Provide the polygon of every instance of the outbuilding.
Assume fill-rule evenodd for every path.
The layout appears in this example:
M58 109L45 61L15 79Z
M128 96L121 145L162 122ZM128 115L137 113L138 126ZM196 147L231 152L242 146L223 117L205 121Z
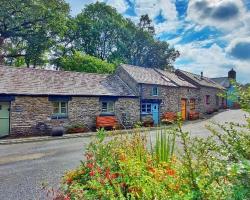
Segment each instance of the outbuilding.
M51 128L57 126L69 126L76 123L84 124L87 128L91 130L95 129L97 116L116 116L117 120L126 127L130 127L136 122L140 120L139 97L116 75L106 75L85 73L61 71L46 70L27 68L19 68L0 66L0 137L9 135L18 136L39 135L47 132Z

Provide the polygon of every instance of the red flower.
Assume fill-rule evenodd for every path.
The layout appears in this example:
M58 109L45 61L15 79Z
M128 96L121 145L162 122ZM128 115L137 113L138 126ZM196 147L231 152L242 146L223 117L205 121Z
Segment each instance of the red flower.
M99 166L97 169L98 173L100 173L101 175L102 171L100 167Z
M94 163L87 163L87 167L91 169L94 167Z
M108 167L105 172L105 177L108 179L110 179L110 169Z
M109 179L116 179L119 175L119 173L114 173L110 175L109 174Z
M149 166L148 168L147 166L147 170L152 173L155 173L155 169L153 167Z
M66 180L67 184L71 184L73 180L72 178L69 178Z
M176 173L176 171L172 169L167 169L166 172L169 176L174 176Z
M92 176L96 175L95 174L95 171L91 170L93 171L90 171L89 175Z
M64 200L71 200L70 196L68 195L67 194L64 198Z

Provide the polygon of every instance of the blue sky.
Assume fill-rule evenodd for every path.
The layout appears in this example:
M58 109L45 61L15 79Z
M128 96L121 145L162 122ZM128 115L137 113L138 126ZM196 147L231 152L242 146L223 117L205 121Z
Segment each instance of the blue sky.
M147 13L153 20L156 29L157 37L161 40L166 40L173 46L180 51L181 55L174 64L175 67L197 73L203 71L206 76L211 77L226 76L229 69L234 68L237 72L237 78L239 82L245 83L250 82L250 0L99 0L108 4L116 8L118 12L131 19L137 24L140 16ZM96 0L65 0L71 5L71 15L77 15L87 4L96 2Z

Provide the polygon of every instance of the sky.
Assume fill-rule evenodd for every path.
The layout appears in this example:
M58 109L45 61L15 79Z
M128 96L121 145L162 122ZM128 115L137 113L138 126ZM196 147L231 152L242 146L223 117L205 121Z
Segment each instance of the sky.
M175 47L181 54L174 64L175 68L181 69L200 74L201 70L206 77L216 77L227 76L227 72L234 67L237 73L237 80L242 83L246 83L250 82L250 0L99 0L99 2L104 2L116 8L119 13L137 23L141 15L148 14L153 21L156 31L156 36L159 40L163 40L169 42L171 46ZM75 16L88 4L96 2L96 0L65 0L71 5L71 14Z

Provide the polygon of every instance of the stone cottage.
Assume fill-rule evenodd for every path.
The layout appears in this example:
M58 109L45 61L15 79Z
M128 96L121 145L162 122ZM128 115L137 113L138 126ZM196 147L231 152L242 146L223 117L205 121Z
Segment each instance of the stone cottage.
M132 89L131 89L116 75L105 75L84 73L60 71L44 70L25 68L17 68L0 66L0 136L10 135L23 136L34 134L38 134L54 126L64 126L76 123L82 123L90 129L95 128L95 124L96 116L103 115L115 115L121 124L126 118L126 126L130 126L140 119L139 99Z
M187 81L195 85L199 90L199 97L198 99L200 107L200 112L203 113L210 113L214 111L224 107L226 100L222 97L219 96L224 92L225 88L219 84L209 78L205 77L201 71L201 75L194 74L186 71L180 70L176 70L175 73Z
M162 70L154 68L147 68L122 64L117 69L114 74L110 75L95 74L63 71L43 70L27 68L17 68L0 66L0 137L7 135L24 136L45 133L53 127L58 126L67 126L79 123L83 124L90 129L95 129L97 116L114 116L118 121L118 123L126 127L132 127L136 122L151 119L155 125L159 124L162 117L166 113L172 112L173 113L180 112L184 120L190 116L190 113L203 113L217 110L225 104L225 100L217 95L225 89L221 85L202 75L198 75L179 70L172 72Z
M147 118L151 117L156 125L159 123L162 115L167 112L182 112L182 118L186 119L188 114L191 110L199 112L201 108L198 100L200 96L200 91L197 86L176 75L174 72L169 72L158 69L152 68L147 68L128 65L123 64L117 68L116 73L140 98L141 117L141 121L143 121Z

